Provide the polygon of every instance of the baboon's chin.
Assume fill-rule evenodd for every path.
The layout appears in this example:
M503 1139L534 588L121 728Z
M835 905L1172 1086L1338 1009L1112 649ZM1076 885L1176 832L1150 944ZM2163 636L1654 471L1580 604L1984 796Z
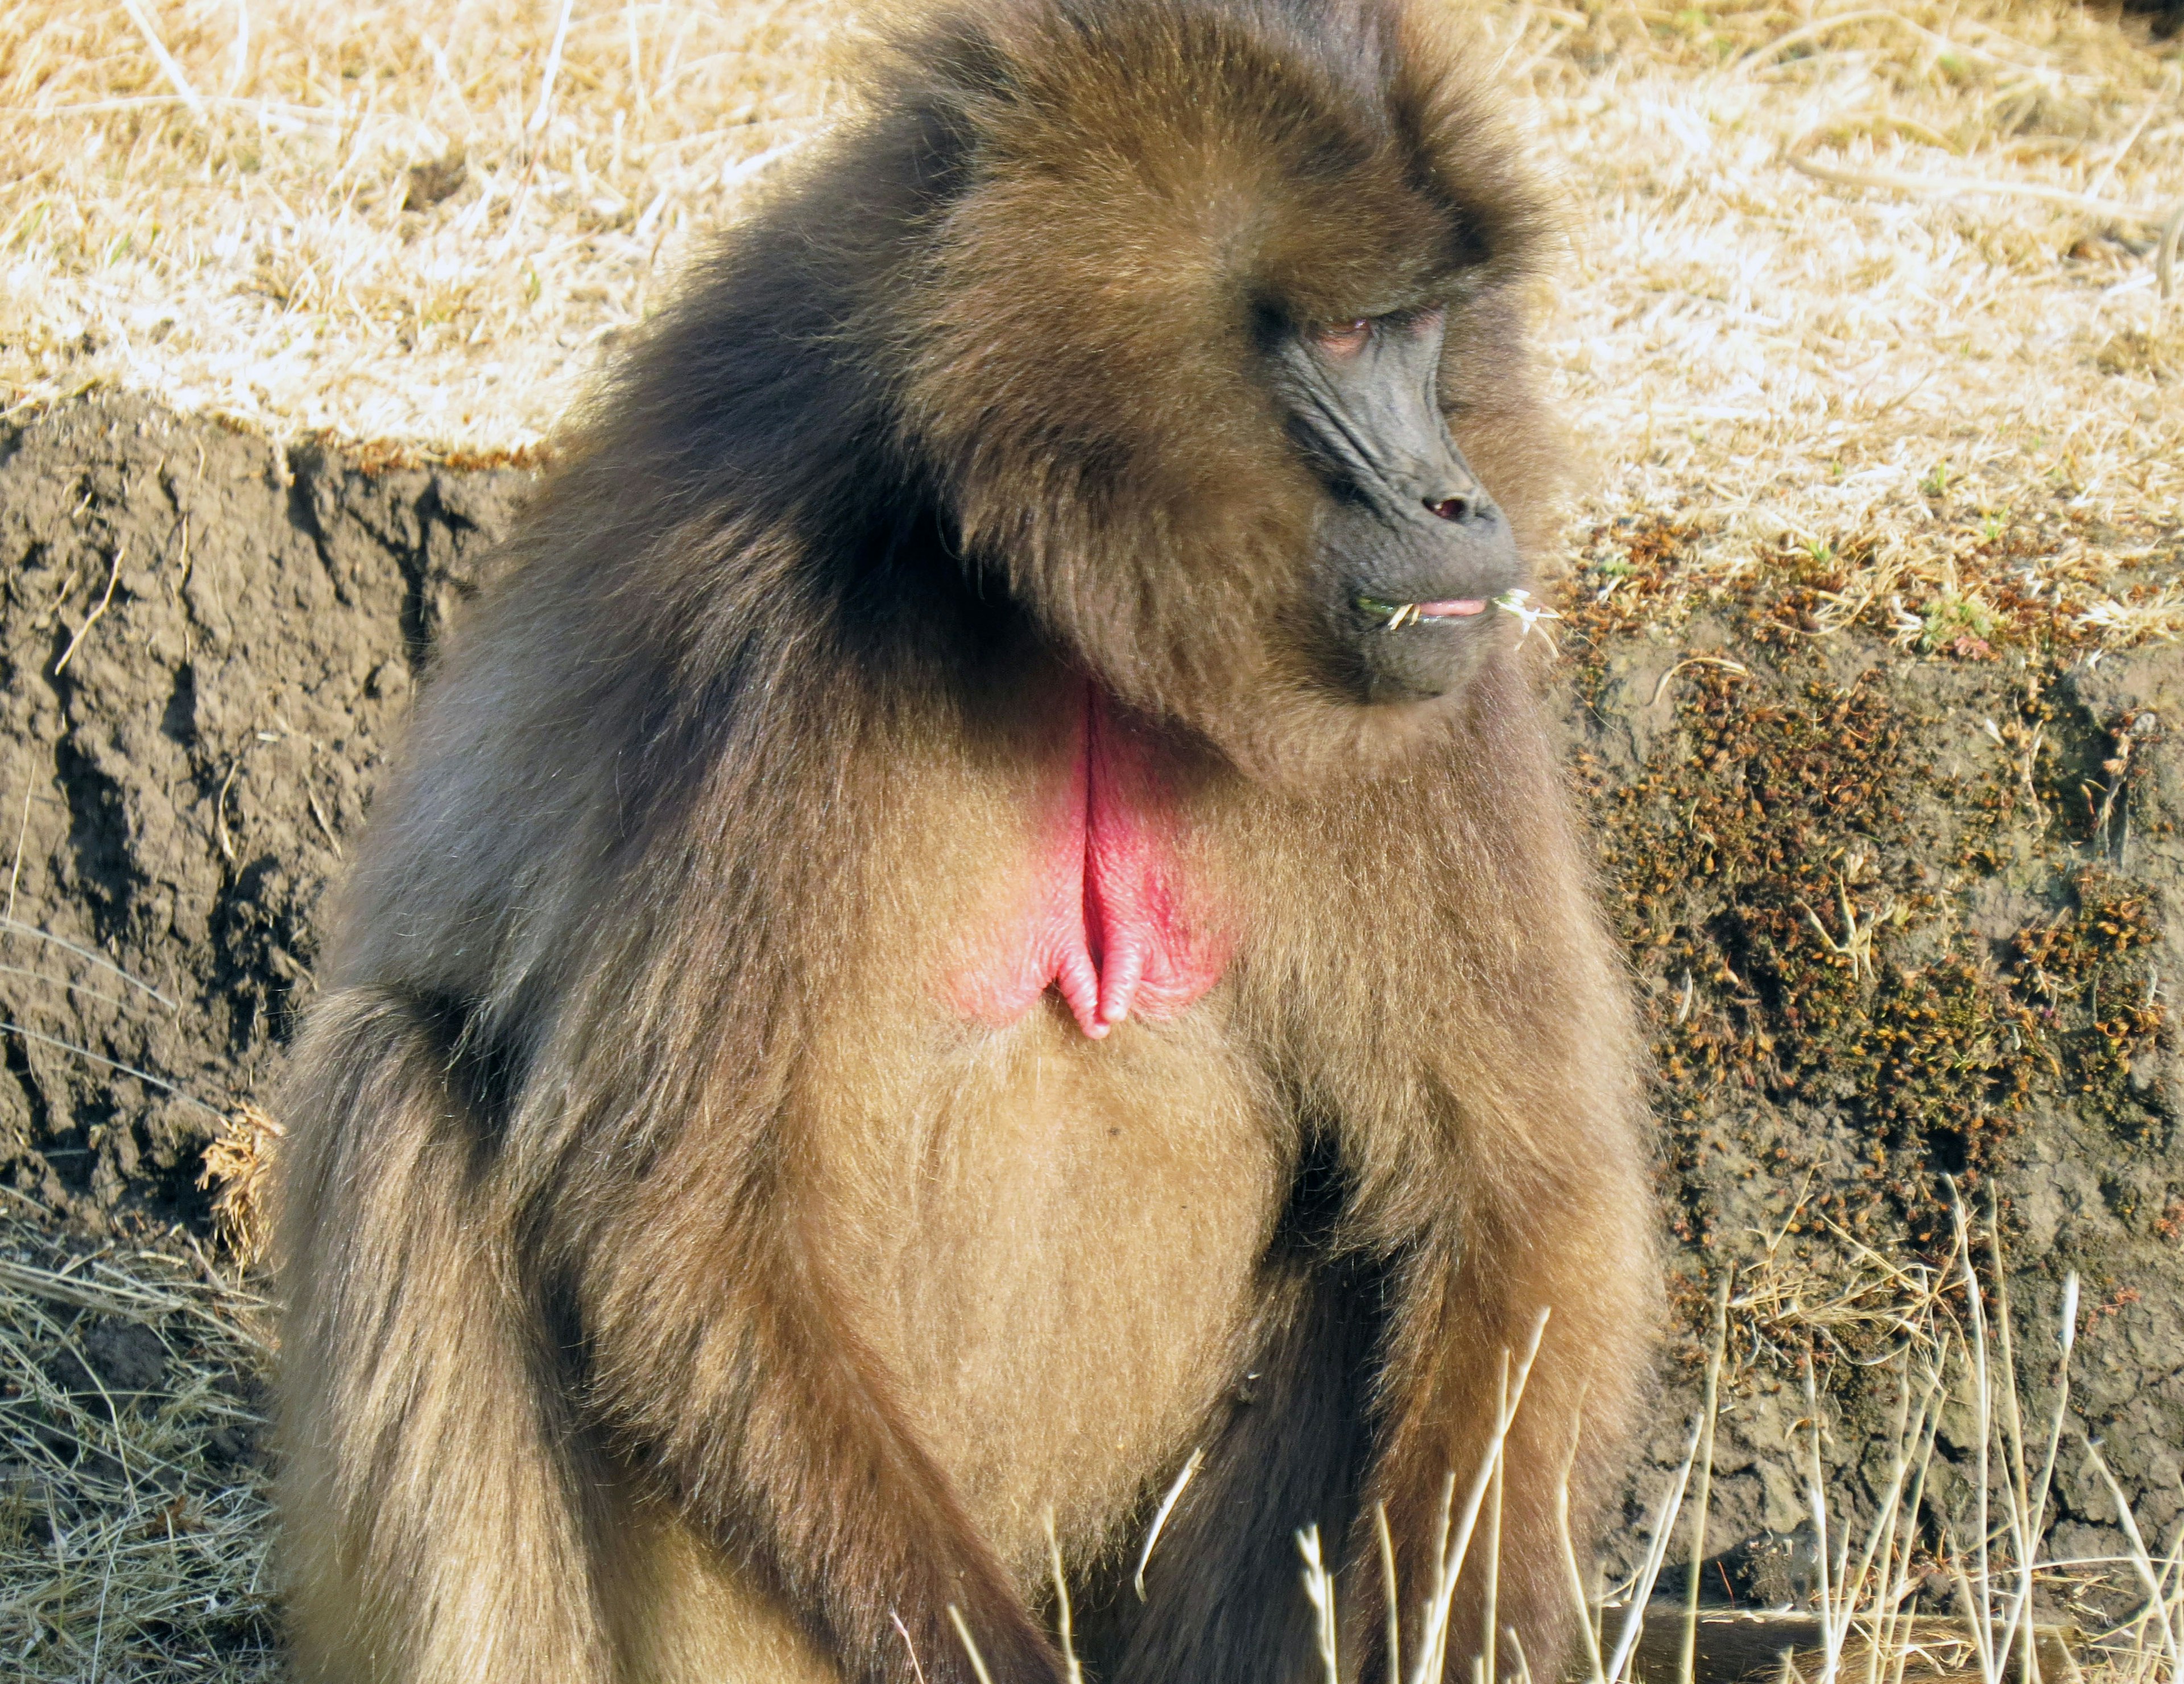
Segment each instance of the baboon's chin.
M1429 712L1462 694L1492 654L1507 641L1507 630L1489 599L1476 598L1453 605L1457 612L1435 615L1429 611L1451 606L1436 602L1398 605L1357 634L1350 647L1350 685L1358 702L1372 711L1403 718L1419 709Z
M1207 733L1240 772L1253 781L1285 794L1306 795L1405 775L1436 746L1463 731L1471 690L1485 663L1482 655L1432 695L1394 700L1362 700L1327 689L1273 698Z

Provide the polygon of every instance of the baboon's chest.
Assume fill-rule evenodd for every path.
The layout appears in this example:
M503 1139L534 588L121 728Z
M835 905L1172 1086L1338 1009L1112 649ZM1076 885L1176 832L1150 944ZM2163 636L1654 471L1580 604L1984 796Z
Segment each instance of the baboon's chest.
M840 1085L810 1090L806 1225L861 1344L880 1356L902 1414L1000 1557L1035 1584L1045 1561L1042 1516L1050 1506L1072 1553L1096 1548L1159 1471L1177 1463L1249 1357L1257 1273L1281 1202L1291 1149L1279 1098L1216 1001L1155 1029L1128 1023L1096 1046L1054 1010L1028 1012L1017 1024L970 1035L939 1054L909 1034L874 1036L844 1027L853 1046L897 1057L860 1064Z
M1156 1019L1173 1017L1212 990L1227 967L1233 945L1218 909L1186 871L1183 813L1157 742L1123 718L1095 686L1072 685L1074 710L1032 794L1028 854L978 928L961 932L948 995L963 1017L1000 1026L1020 1020L1050 986L1059 994L1086 1035L1098 1039L1133 1012Z

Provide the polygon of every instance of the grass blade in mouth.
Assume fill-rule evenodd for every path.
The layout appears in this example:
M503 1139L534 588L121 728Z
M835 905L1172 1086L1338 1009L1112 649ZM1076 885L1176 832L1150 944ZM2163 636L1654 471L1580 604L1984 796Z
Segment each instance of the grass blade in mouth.
M1356 606L1365 613L1383 616L1383 622L1379 629L1394 630L1418 617L1418 605L1414 603L1392 601L1361 595L1354 599Z

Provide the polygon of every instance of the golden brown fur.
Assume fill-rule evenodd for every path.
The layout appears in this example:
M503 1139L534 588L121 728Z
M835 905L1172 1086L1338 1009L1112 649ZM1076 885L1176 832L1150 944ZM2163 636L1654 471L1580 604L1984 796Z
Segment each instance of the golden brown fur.
M1535 204L1474 92L1475 59L1392 0L991 0L909 31L875 76L870 110L710 260L624 369L426 692L404 763L381 799L284 1107L284 1546L300 1676L393 1684L971 1679L948 1609L961 1609L999 1684L1056 1679L1042 1515L1054 1512L1095 1678L1162 1684L1312 1676L1293 1531L1342 1541L1345 1675L1378 1678L1383 1617L1371 1516L1384 1503L1413 1624L1445 1475L1478 1466L1502 1351L1554 1311L1508 1460L1499 1606L1544 1677L1569 1625L1552 1498L1575 1432L1581 1528L1610 1481L1651 1347L1650 1195L1628 1014L1519 653L1505 647L1446 705L1365 707L1316 677L1298 581L1320 493L1250 371L1258 309L1325 320L1446 304L1442 398L1465 454L1531 540L1554 452L1525 377L1522 302ZM967 932L1006 917L1061 710L1088 671L1165 759L1189 877L1217 893L1237 942L1220 984L1182 1015L1089 1040L1051 998L1006 1027L966 1022L934 984ZM1206 1458L1166 1529L1140 1604L1127 1580L1152 1503L1198 1447ZM1480 1598L1475 1568L1461 1588L1450 1676L1468 1677Z

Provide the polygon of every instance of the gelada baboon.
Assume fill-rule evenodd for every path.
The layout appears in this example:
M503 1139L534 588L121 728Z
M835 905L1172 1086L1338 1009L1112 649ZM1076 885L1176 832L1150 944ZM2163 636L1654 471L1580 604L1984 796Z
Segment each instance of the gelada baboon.
M1551 1308L1502 1477L1498 1553L1474 1545L1459 1584L1446 1676L1468 1680L1491 1584L1500 1662L1550 1677L1571 1620L1555 1500L1568 1467L1583 1549L1645 1368L1654 1292L1642 1111L1618 962L1596 925L1514 616L1555 447L1528 382L1523 338L1540 204L1474 89L1485 59L1401 0L972 0L900 32L855 120L699 269L606 390L426 689L403 763L379 800L285 1103L285 1552L299 1668L315 1681L974 1682L967 1631L996 1684L1066 1678L1045 1525L1050 1514L1089 1676L1140 1684L1318 1677L1295 1533L1315 1525L1336 1570L1345 1676L1386 1676L1385 1520L1407 1671L1416 1663L1447 1480L1482 1466L1505 1364ZM1142 1577L1142 1542L1186 1466Z

